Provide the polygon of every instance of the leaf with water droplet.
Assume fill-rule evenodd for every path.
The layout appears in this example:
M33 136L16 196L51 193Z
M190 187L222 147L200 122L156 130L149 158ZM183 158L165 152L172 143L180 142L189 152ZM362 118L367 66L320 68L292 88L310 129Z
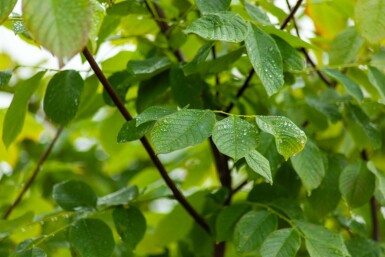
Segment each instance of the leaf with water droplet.
M196 34L205 39L210 40L218 40L230 42L240 42L244 40L248 33L248 26L246 22L238 15L234 13L230 12L222 12L216 13L208 14L192 22L184 31L186 33L192 33Z
M231 2L231 0L209 0L211 1L203 0L194 0L196 5L202 14L205 14L214 13L226 11L229 7Z
M266 33L255 25L250 25L250 31L245 39L245 43L249 59L256 73L259 77L269 96L275 94L282 87L284 83L283 68L283 63L281 55L278 47L276 43L273 38Z
M220 152L231 157L236 161L246 155L250 152L257 147L258 141L258 132L256 127L250 123L242 119L235 116L231 116L216 123L213 132L213 140L215 144Z
M161 118L176 112L176 109L171 108L169 107L155 106L151 106L145 110L136 117L135 118L136 122L136 126L140 126L140 125L151 121L155 121Z
M269 161L261 154L258 151L254 150L245 156L245 158L246 162L251 169L255 172L267 179L267 181L271 183L273 182L272 177Z
M304 147L306 143L307 138L304 132L295 125L292 121L285 117L281 116L259 116L256 118L256 122L260 129L274 136L278 152L287 160L290 157L300 152Z
M210 136L211 134L216 120L215 115L212 111L207 110L189 109L183 109L158 120L151 132L151 136L155 149L158 154L163 153L167 153L190 146L198 144L202 142Z

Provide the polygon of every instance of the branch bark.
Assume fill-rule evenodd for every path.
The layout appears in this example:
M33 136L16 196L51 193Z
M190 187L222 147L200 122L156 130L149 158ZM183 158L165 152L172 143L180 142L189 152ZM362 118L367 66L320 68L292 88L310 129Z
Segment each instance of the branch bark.
M62 127L59 127L54 137L48 146L39 160L33 171L31 175L24 185L22 189L14 201L7 209L5 213L3 214L2 219L6 220L21 201L23 197L35 180L40 171L42 166L48 157L51 152L53 147L61 133L63 129Z

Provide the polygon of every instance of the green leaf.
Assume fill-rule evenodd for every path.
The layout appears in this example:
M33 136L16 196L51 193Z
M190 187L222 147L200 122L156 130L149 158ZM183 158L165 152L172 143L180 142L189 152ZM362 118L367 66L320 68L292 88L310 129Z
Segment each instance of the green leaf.
M284 71L302 71L305 67L305 61L303 57L301 56L299 52L284 40L277 36L273 35L273 39L274 39L278 47L282 57L283 63L283 67Z
M369 118L360 107L352 104L346 104L345 107L346 121L348 130L356 143L361 148L373 148L375 149L380 148L382 143L381 138L381 134L377 128L371 123Z
M268 182L273 183L273 182L269 161L264 156L257 151L253 150L245 156L245 159L248 165L253 171L267 179Z
M281 38L291 45L292 47L297 48L307 48L312 49L316 48L315 46L304 41L298 37L297 37L293 35L288 32L275 28L275 26L265 26L261 27L262 30L271 35L275 35Z
M40 248L34 247L32 248L27 250L19 251L15 253L14 253L9 257L47 257L47 254Z
M339 188L342 195L348 203L352 208L360 207L366 203L368 203L374 192L375 186L375 178L373 174L369 170L366 165L366 163L362 161L359 161L350 165L345 168L340 177L339 184Z
M251 252L258 249L269 234L276 229L277 225L277 217L273 214L269 212L265 211L258 211L252 210L243 215L236 225L234 232L234 243L237 253L246 253Z
M325 169L322 152L320 150L312 141L307 141L307 142L303 150L299 153L291 158L291 162L294 169L301 179L302 182L307 191L310 191L316 188L321 184L322 180L325 175Z
M117 142L119 143L123 143L132 141L137 140L141 138L148 132L152 129L155 123L153 122L148 122L137 126L137 121L134 119L124 123L118 134L117 138Z
M385 38L385 18L383 14L385 11L385 0L358 0L355 7L355 19L356 25L360 34L371 43L377 43Z
M285 117L279 116L259 116L255 119L260 129L274 136L278 152L287 160L290 157L300 152L304 147L306 143L307 138L304 132L295 125L292 121Z
M350 257L343 240L342 236L327 229L322 226L314 225L309 223L297 221L296 224L303 233L305 238L306 247L310 257Z
M356 237L346 241L346 245L351 255L355 257L379 257L383 256L383 249L379 243L370 239L361 237Z
M100 206L109 206L124 205L136 199L139 194L138 188L135 186L129 186L121 189L117 191L99 198L98 197L97 205Z
M102 221L98 219L79 219L74 225L70 227L69 232L69 237L70 241L76 252L78 256L85 257L110 257L114 249L115 244L112 232L110 228L107 224Z
M132 206L127 209L121 207L115 208L113 212L113 218L116 229L121 238L122 238L123 242L127 243L130 249L135 249L136 245L141 241L144 236L146 229L146 222L145 218L140 210Z
M215 225L216 239L218 242L231 240L231 239L233 235L234 228L239 219L248 211L250 210L250 206L249 205L245 205L233 204L235 205L226 206L220 211L216 219Z
M120 71L112 74L108 79L112 87L119 98L122 102L125 102L125 98L128 90L132 81L132 77L130 75L127 71ZM106 90L107 89L103 89L103 98L105 103L111 106L115 106L115 104L111 98Z
M216 119L214 113L208 110L203 110L185 109L167 116L157 121L151 133L151 137L156 151L158 154L163 153L167 153L190 146L198 144L202 142L210 136L212 132Z
M134 76L134 78L141 80L148 79L166 70L171 67L171 61L166 57L154 57L144 60L132 60L127 63L127 71Z
M155 121L161 118L176 112L176 110L172 108L168 107L158 106L151 106L135 117L136 122L136 126L140 126L140 125L151 121Z
M361 102L363 99L363 94L361 89L358 84L357 84L352 80L342 73L338 71L333 69L326 68L321 70L323 71L323 72L335 79L343 85L346 91L358 101Z
M29 100L38 87L42 78L46 72L40 72L27 80L23 81L17 85L13 99L9 108L8 109L4 118L4 122L2 134L2 140L7 148L16 138L22 130L27 110Z
M245 40L246 49L251 63L256 73L259 77L263 85L269 96L277 93L284 83L283 72L283 64L281 55L277 45L272 37L271 37L255 25L251 25L250 32Z
M242 158L256 148L258 144L258 132L256 127L248 122L242 119L235 116L231 116L216 123L213 130L212 135L213 140L219 151L224 154L231 157L236 161Z
M368 74L369 80L372 84L377 90L381 96L382 99L385 103L385 82L384 84L385 79L385 75L379 70L375 67L369 66L368 69L369 73Z
M2 89L6 86L7 86L12 76L12 72L10 71L6 71L7 70L3 71L0 71L0 89Z
M293 229L289 228L284 229L276 230L269 235L263 243L260 250L262 257L294 257L299 249L301 244L301 240L297 232Z
M183 68L182 68L185 75L186 76L199 72L201 63L204 63L208 55L209 55L214 44L214 42L210 41L205 44L200 48L192 61L184 65Z
M231 0L209 0L211 1L203 0L194 0L196 5L202 14L207 14L220 12L228 10L230 6L231 2Z
M17 0L4 0L0 1L0 25L7 19L9 15L12 11L17 2Z
M248 2L249 1L244 1L244 6L246 11L252 19L263 25L272 25L270 20L266 13L259 7L255 5Z
M368 169L375 175L377 182L377 188L380 192L383 198L385 199L385 176L384 172L378 170L372 161L369 161L367 164Z
M38 42L61 59L71 58L86 46L93 23L92 18L92 10L90 2L86 0L69 1L65 0L48 0L44 1L38 0L22 0L23 14L23 18L26 26L32 37Z
M203 75L216 74L221 72L224 71L229 68L229 66L239 59L244 53L244 47L241 47L237 49L226 54L205 62L200 65L198 71Z
M84 82L82 78L78 72L73 70L68 70L57 73L53 76L48 85L44 98L44 110L49 119L56 123L61 125L65 125L69 123L76 115L78 108L82 91L84 86Z
M329 103L320 99L313 97L306 97L306 103L311 107L323 114L332 122L334 123L340 120L341 120L342 116L338 109L338 108L335 103Z
M246 38L249 29L247 23L238 15L234 13L230 12L220 12L222 13L208 14L192 22L184 31L186 33L192 33L196 34L205 39L210 40L218 40L237 43L242 41Z
M92 188L85 183L80 181L72 180L68 180L54 185L53 192L53 197L56 202L65 210L74 211L80 208L95 208L97 204L97 197Z
M330 45L330 48L328 52L329 56L329 64L332 65L345 64L350 63L355 60L358 54L360 49L364 43L364 39L358 35L357 30L353 27L349 27L337 35Z

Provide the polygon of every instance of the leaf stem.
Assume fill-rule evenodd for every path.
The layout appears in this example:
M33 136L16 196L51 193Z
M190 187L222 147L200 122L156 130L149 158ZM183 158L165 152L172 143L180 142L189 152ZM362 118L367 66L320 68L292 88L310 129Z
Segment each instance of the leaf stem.
M158 170L161 176L164 180L173 193L175 198L198 224L208 233L210 234L210 229L207 223L190 204L176 186L175 184L169 176L165 168L155 153L153 149L148 140L144 136L140 140L143 146L147 152L150 158ZM117 107L124 118L128 121L132 120L132 116L128 111L121 100L117 95L92 55L86 47L83 51L83 54L101 83Z
M61 133L63 129L63 127L59 127L54 137L48 146L39 160L33 171L31 175L24 185L22 189L15 200L14 201L7 209L5 213L3 214L2 219L6 220L21 201L23 197L30 187L36 178L42 166L48 157L51 152L53 147Z

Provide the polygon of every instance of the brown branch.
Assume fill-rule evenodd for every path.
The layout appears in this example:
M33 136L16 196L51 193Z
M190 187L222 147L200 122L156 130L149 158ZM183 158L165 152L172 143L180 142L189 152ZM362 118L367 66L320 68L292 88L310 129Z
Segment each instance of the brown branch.
M140 140L142 144L147 152L150 158L158 170L161 176L164 180L173 193L175 198L190 215L206 232L210 234L210 230L209 226L203 218L197 212L190 204L176 186L172 180L169 176L165 168L155 153L152 147L146 138L142 137ZM118 108L123 117L128 121L132 120L132 117L126 108L121 100L117 95L92 55L86 47L83 51L83 54L101 83L115 104Z
M373 240L378 241L380 241L380 228L378 216L378 209L376 200L374 196L370 199L371 218L372 220L372 236Z
M4 214L3 213L2 219L6 220L10 215L15 208L21 201L23 197L30 187L36 178L42 166L48 157L51 152L54 145L61 133L63 129L64 128L60 127L59 128L56 133L56 134L48 146L39 160L33 171L31 175L24 185L22 189L15 200L14 201L8 208Z
M280 29L282 30L286 27L289 22L294 16L297 11L302 3L303 0L298 0L296 4L292 10L291 10L289 14L285 19L283 23L281 24Z

